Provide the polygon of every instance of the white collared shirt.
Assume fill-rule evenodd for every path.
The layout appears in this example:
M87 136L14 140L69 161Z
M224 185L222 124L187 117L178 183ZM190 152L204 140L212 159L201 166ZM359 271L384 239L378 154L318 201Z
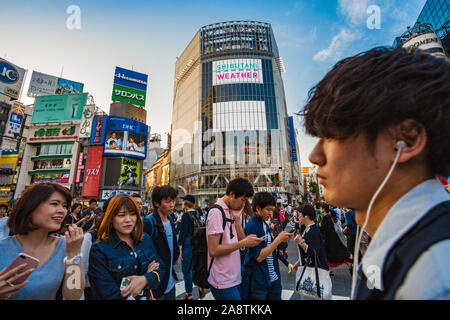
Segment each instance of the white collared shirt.
M363 271L367 278L373 281L374 287L380 290L384 289L382 274L387 255L396 242L414 226L431 209L437 205L450 199L450 195L436 179L430 179L416 186L401 198L397 202L389 211L378 228L362 260ZM450 279L447 268L450 264L450 240L445 240L437 243L422 253L408 272L402 285L398 290L395 299L445 299L450 299Z

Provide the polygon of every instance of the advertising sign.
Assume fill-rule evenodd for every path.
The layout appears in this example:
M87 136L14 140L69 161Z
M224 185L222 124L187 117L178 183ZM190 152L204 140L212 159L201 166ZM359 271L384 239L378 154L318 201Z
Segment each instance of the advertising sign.
M94 134L91 135L90 144L97 144L104 143L104 136L106 128L106 122L107 116L100 115L96 115L93 117L92 130L94 130Z
M125 69L120 67L116 67L115 71L114 80L114 84L136 89L137 90L146 91L147 87L148 75L131 70Z
M292 161L295 162L297 162L298 161L296 145L295 132L293 118L291 115L289 118L288 116L289 124L290 137L291 147Z
M80 153L77 166L76 183L80 182L81 174L81 170L85 168L84 167L82 164L83 160L83 152L80 152Z
M122 158L121 172L119 182L119 186L122 187L139 187L140 162L138 160L126 158Z
M261 59L229 59L227 60L213 61L212 67L213 75L213 86L217 85L237 83L263 83L263 75L262 68Z
M145 106L146 92L146 91L137 90L135 89L115 84L114 84L113 88L112 99L113 101L117 101L128 102L134 105L143 106Z
M31 141L39 140L68 139L74 139L78 137L74 135L76 130L76 129L75 125L70 127L49 127L36 129L33 134L29 139Z
M94 115L95 109L95 105L86 105L84 108L82 117L79 135L80 138L90 138L91 134L92 123Z
M85 105L87 97L87 92L82 94L57 95L49 96L40 96L36 97L31 123L62 121L68 121L81 120L83 113L83 109Z
M15 99L19 98L20 93L25 76L26 70L15 65L11 63L6 60L0 58L0 93L8 96Z
M417 48L421 50L428 51L432 53L440 54L444 54L444 50L439 37L433 32L431 32L415 37L411 38L411 39L403 44L403 48L407 49L413 49Z
M148 138L148 126L145 124L132 119L114 116L110 116L107 121L107 128L104 155L120 155L131 156L142 159L145 159L146 155L147 142Z
M25 111L25 107L22 103L15 101L12 104L11 113L10 111L10 116L6 125L6 130L5 128L4 136L10 137L13 138L18 138L20 135L20 131Z
M78 93L82 93L83 91L84 84L77 82L34 71L33 71L28 91L26 96L32 97L41 95L70 94Z
M140 106L144 107L145 105L148 75L136 72L132 70L116 67L114 78L113 90L112 95L112 101L128 102L134 105Z
M103 146L88 146L88 152L87 159L85 167L84 180L82 195L84 197L98 197L100 183L102 162L103 152Z
M122 190L116 190L109 189L105 190L102 190L101 193L101 197L100 201L104 201L118 194L134 195L132 194L136 193L136 191Z
M168 185L169 183L169 165L167 165L162 168L162 185Z

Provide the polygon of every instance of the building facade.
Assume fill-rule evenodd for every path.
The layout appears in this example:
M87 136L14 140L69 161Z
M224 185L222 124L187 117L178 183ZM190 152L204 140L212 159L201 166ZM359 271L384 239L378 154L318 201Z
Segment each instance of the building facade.
M256 191L268 191L277 194L283 203L290 201L296 196L294 186L289 183L294 177L294 164L292 156L289 124L282 75L284 68L270 24L262 22L246 21L231 21L204 26L199 30L176 62L173 104L171 149L170 184L182 192L188 192L197 196L198 201L197 205L203 206L212 203L219 196L225 193L227 183L237 177L247 178L254 186Z
M428 0L422 9L413 27L408 27L406 31L400 36L395 39L393 47L407 47L416 46L431 53L438 54L443 54L450 57L450 2L445 0Z

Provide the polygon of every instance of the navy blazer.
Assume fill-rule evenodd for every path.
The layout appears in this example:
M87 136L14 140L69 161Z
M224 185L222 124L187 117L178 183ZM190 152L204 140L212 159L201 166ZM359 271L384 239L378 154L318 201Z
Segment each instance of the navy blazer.
M144 232L148 234L152 239L158 255L163 262L170 268L171 261L170 260L170 250L168 242L162 221L158 213L156 212L144 218ZM179 259L180 251L177 242L176 232L172 218L170 216L168 217L172 227L173 237L173 250L172 271L172 275L177 282L178 279L174 267L175 262ZM158 298L162 296L167 288L168 283L169 279L169 271L161 277L161 285L154 292L155 298Z
M253 275L253 280L262 285L267 287L271 286L269 271L266 258L258 264L257 259L262 249L268 246L267 241L263 241L256 246L247 248L247 250L243 265L244 269L249 269L246 271ZM255 214L250 219L247 223L245 227L244 231L246 235L254 234L260 238L266 234L263 227L263 222L269 227L266 223L262 221L261 217ZM276 249L271 254L273 259L273 263L275 271L279 278L281 280L278 260L276 254ZM269 236L271 237L271 242L274 242L270 234L270 228L268 228L269 232Z
M99 300L114 299L125 299L121 296L120 285L123 277L135 275L144 275L149 283L144 287L146 296L148 297L149 290L155 290L160 286L162 277L168 272L168 268L158 256L149 236L144 233L144 237L142 241L133 243L134 250L132 249L113 232L111 232L110 241L98 241L93 244L90 250L89 260L88 275L94 297ZM148 265L153 261L157 261L161 266L156 270L157 274L153 272L147 273Z
M191 210L184 213L183 214L181 220L179 224L179 235L178 244L182 246L184 246L186 238L191 238L193 234L194 230L194 222L191 216L191 214L195 217L197 217L197 213L195 210Z
M310 267L314 267L314 252L318 253L317 254L318 260L318 267L329 271L328 261L327 259L325 245L321 236L319 227L315 224L310 226L308 231L304 234L303 238L308 246L306 253L299 245L299 250L301 258L302 265L307 265Z

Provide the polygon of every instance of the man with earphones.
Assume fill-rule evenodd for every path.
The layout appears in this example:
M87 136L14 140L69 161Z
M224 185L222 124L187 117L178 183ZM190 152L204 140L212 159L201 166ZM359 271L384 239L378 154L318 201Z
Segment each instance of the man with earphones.
M369 299L450 299L450 278L447 270L450 263L450 195L437 180L437 176L448 176L450 167L450 65L449 59L439 58L418 50L409 52L404 49L376 48L339 61L310 92L307 104L299 115L304 116L306 132L320 138L308 159L317 166L317 177L324 190L325 201L335 206L351 208L355 210L358 227L355 249L357 253L363 231L367 232L372 239L361 263L355 253L352 287L352 299L364 300Z

